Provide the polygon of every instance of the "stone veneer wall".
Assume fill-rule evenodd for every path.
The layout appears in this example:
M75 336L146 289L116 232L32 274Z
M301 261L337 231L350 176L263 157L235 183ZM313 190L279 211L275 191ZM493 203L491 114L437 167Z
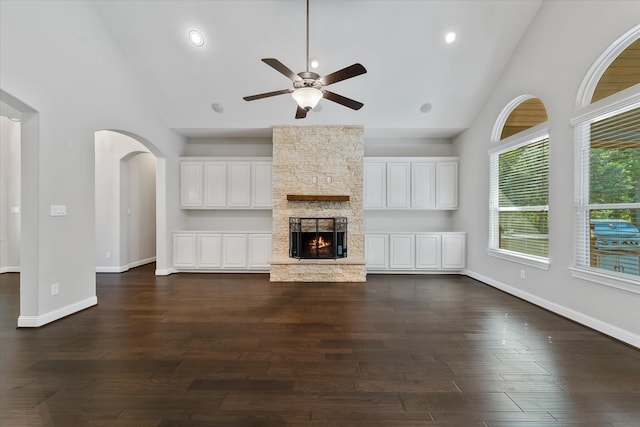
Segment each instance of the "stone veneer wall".
M363 171L364 139L362 126L276 126L273 130L273 206L272 210L273 224L273 240L270 281L274 282L289 281L312 282L366 282L363 234ZM336 260L300 260L289 258L289 217L348 217L347 258ZM287 201L287 194L306 195L348 195L351 199L347 202L311 202ZM313 176L318 180L314 184Z

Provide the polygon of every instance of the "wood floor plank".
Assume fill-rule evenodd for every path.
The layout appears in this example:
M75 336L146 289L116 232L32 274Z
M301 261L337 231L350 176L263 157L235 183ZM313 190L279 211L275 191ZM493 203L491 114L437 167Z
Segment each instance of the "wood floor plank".
M0 425L14 427L244 426L303 427L367 426L396 427L440 426L515 427L534 426L637 427L640 415L640 351L466 277L453 275L368 275L366 284L314 283L270 283L268 274L177 274L157 278L152 263L121 274L97 274L98 305L38 329L16 328L19 306L19 274L0 274Z

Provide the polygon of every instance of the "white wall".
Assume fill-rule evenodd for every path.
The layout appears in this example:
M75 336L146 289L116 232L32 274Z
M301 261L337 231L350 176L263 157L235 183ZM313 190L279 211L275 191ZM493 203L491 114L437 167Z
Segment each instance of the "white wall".
M20 272L20 266L20 159L20 123L11 120L7 117L0 116L0 272Z
M121 170L127 175L126 198L127 203L120 212L126 215L127 252L126 265L130 268L155 261L156 219L156 206L155 187L156 165L155 157L150 153L140 153L124 161Z
M22 116L22 226L20 326L39 326L96 303L95 272L94 132L103 129L119 130L138 136L158 158L159 175L168 178L159 182L158 214L160 234L158 245L158 271L170 271L171 245L166 242L172 230L182 228L181 214L178 208L178 189L179 175L177 158L183 147L184 140L166 127L143 92L119 46L107 30L93 2L75 1L24 1L3 0L0 4L0 90L23 103L20 110L25 112L27 105L35 112ZM50 206L54 204L67 206L67 216L50 217ZM59 295L52 296L50 290L53 283L59 283Z
M460 207L454 218L455 229L468 231L468 273L474 277L640 347L640 294L604 286L572 277L569 270L573 265L573 130L569 123L576 110L575 104L579 86L590 67L610 44L640 22L640 3L636 1L582 1L559 0L544 2L510 62L471 128L455 139L454 147L460 157ZM489 160L487 152L492 146L490 137L495 121L503 108L512 100L523 93L540 97L548 111L550 127L550 267L547 271L487 256L488 244ZM520 270L525 270L526 279L520 279Z

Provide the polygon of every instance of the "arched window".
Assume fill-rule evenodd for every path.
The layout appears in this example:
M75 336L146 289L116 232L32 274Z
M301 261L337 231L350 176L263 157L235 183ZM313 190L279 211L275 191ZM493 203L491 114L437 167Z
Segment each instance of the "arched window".
M504 258L512 259L530 265L548 269L549 151L549 136L546 110L541 100L529 95L522 95L507 105L499 117L494 128L493 136L498 145L490 151L490 254Z
M571 121L576 130L576 176L575 180L576 234L575 246L576 264L574 275L601 283L620 286L640 292L640 227L640 25L623 36L602 55L587 75L578 97L579 101L591 99L591 103L582 106L577 117Z

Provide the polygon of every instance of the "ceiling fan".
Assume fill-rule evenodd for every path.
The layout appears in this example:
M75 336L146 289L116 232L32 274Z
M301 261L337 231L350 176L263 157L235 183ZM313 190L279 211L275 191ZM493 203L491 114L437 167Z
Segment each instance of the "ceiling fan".
M358 111L365 104L324 89L326 86L366 73L365 67L358 63L321 77L316 73L309 70L309 0L306 0L306 70L296 74L276 58L263 58L262 61L293 81L293 88L285 89L244 97L243 100L250 101L290 93L298 105L295 116L296 120L305 118L310 110L316 107L321 97Z

